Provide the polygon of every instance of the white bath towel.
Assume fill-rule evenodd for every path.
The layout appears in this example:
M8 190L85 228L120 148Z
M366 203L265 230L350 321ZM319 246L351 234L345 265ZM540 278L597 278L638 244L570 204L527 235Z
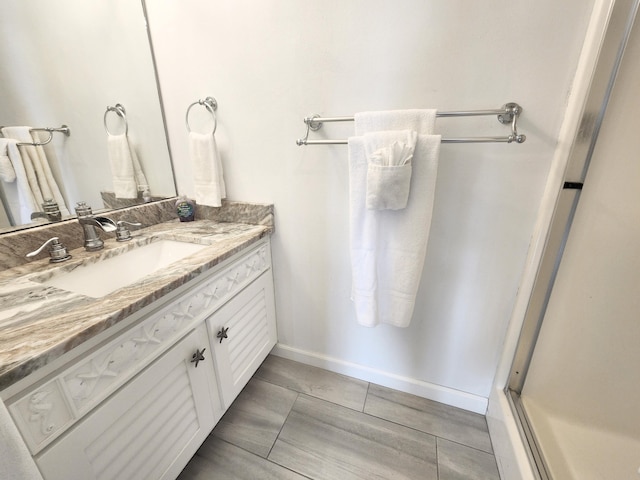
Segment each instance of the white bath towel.
M30 184L38 205L37 211L42 211L42 204L45 200L50 199L54 200L58 205L60 211L63 216L67 216L70 214L64 198L52 172L47 154L42 146L22 145L20 148L21 153ZM21 127L5 127L3 130L6 136L17 139L20 143L41 142L43 138L36 132L31 133L31 127L23 126Z
M31 223L31 213L41 209L31 189L21 154L17 146L18 141L14 139L2 138L0 141L0 151L4 151L5 154L10 163L10 169L7 165L6 170L2 177L5 182L12 183L4 186L5 193L16 221L22 224ZM15 184L10 180L12 176ZM3 173L6 167L3 166Z
M45 200L50 199L54 200L58 205L60 211L63 216L68 216L69 212L64 198L54 177L45 151L42 146L24 145L20 145L19 148L21 155L23 169L28 187L35 200L35 206L28 206L34 211L41 211ZM42 140L37 132L31 133L31 127L25 126L19 126L17 127L3 127L2 132L5 137L14 139L21 143L28 143L41 142ZM22 183L21 175L13 164L16 171L17 181Z
M115 135L108 135L107 141L109 162L111 166L113 186L116 198L123 198L134 199L138 197L138 192L144 191L149 185L135 150L131 144L126 133Z
M20 154L17 145L17 141L13 139L0 138L0 179L7 183L13 183L16 179L16 173L13 164L14 162L21 161ZM14 160L11 159L13 156Z
M413 130L420 134L432 134L434 131L435 122L437 111L434 109L409 109L405 110L375 111L356 113L354 117L355 123L355 136L360 136L371 132L393 130Z
M193 132L189 132L189 150L192 163L194 177L195 199L197 204L217 207L221 207L221 199L226 198L226 190L224 178L222 161L218 151L216 140L213 134L204 134Z
M357 321L362 325L372 327L382 323L407 328L411 320L424 262L431 220L437 172L441 135L418 135L413 157L410 194L406 208L402 210L371 210L366 208L366 182L368 165L363 137L349 137L350 197L350 240L352 275L352 297L355 307Z

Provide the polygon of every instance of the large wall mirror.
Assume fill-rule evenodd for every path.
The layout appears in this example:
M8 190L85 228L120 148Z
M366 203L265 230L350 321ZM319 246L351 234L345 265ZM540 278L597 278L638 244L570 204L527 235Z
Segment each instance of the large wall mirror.
M36 128L55 128L68 125L70 136L56 131L47 145L41 147L55 181L71 215L77 202L85 201L97 212L129 205L136 202L175 196L176 190L142 1L130 0L4 0L0 23L0 105L0 126L26 126ZM114 176L122 172L113 172L108 146L108 135L104 124L115 137L127 131L129 145L138 159L149 186L148 192L136 200L114 198ZM3 162L0 166L0 191L3 204L0 209L0 233L39 224L47 220L40 218L32 219L19 203L19 183L2 174ZM125 116L112 111L105 116L107 107L124 106ZM21 146L18 156L25 157L28 147ZM0 160L7 160L9 151L4 147ZM49 133L41 132L40 139L46 140Z

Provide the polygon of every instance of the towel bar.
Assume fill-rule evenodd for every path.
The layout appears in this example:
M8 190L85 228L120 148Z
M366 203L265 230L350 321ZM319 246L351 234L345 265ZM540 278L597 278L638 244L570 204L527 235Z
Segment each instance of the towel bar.
M526 136L517 132L517 119L522 111L522 107L515 103L511 102L506 104L500 109L459 111L445 111L436 113L436 117L486 116L487 115L496 115L499 122L503 124L511 124L511 134L507 136L497 137L472 137L450 138L443 138L441 143L513 143L522 143L526 140ZM307 145L348 144L348 140L308 140L310 131L316 131L322 127L323 122L333 122L354 121L354 116L334 117L320 117L319 114L304 118L304 122L307 126L306 136L295 141L298 146Z
M49 137L45 141L37 142L24 142L16 143L17 146L42 146L50 143L53 137L53 133L56 132L64 133L66 137L70 136L70 128L66 125L62 125L61 127L55 128L44 127L40 128L30 128L29 130L30 132L39 131L45 131L49 133ZM0 133L5 126L0 126Z

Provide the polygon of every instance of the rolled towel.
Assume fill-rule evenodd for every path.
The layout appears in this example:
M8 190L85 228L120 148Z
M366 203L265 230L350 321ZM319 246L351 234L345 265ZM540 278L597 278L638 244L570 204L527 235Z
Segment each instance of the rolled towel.
M226 198L226 189L224 179L223 168L215 138L213 134L204 134L193 132L189 132L189 150L193 168L195 193L194 197L197 204L217 207L221 207L221 199Z

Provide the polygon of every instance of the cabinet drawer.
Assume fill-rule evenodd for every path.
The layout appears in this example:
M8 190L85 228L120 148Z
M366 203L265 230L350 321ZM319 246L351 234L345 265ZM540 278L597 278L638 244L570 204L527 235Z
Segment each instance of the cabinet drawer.
M79 477L84 480L161 479L175 478L208 435L221 415L221 409L211 401L215 376L205 325L201 325L187 336L103 404L96 408L72 429L35 459L46 480L66 480ZM205 359L196 366L191 360L195 351L205 349Z

